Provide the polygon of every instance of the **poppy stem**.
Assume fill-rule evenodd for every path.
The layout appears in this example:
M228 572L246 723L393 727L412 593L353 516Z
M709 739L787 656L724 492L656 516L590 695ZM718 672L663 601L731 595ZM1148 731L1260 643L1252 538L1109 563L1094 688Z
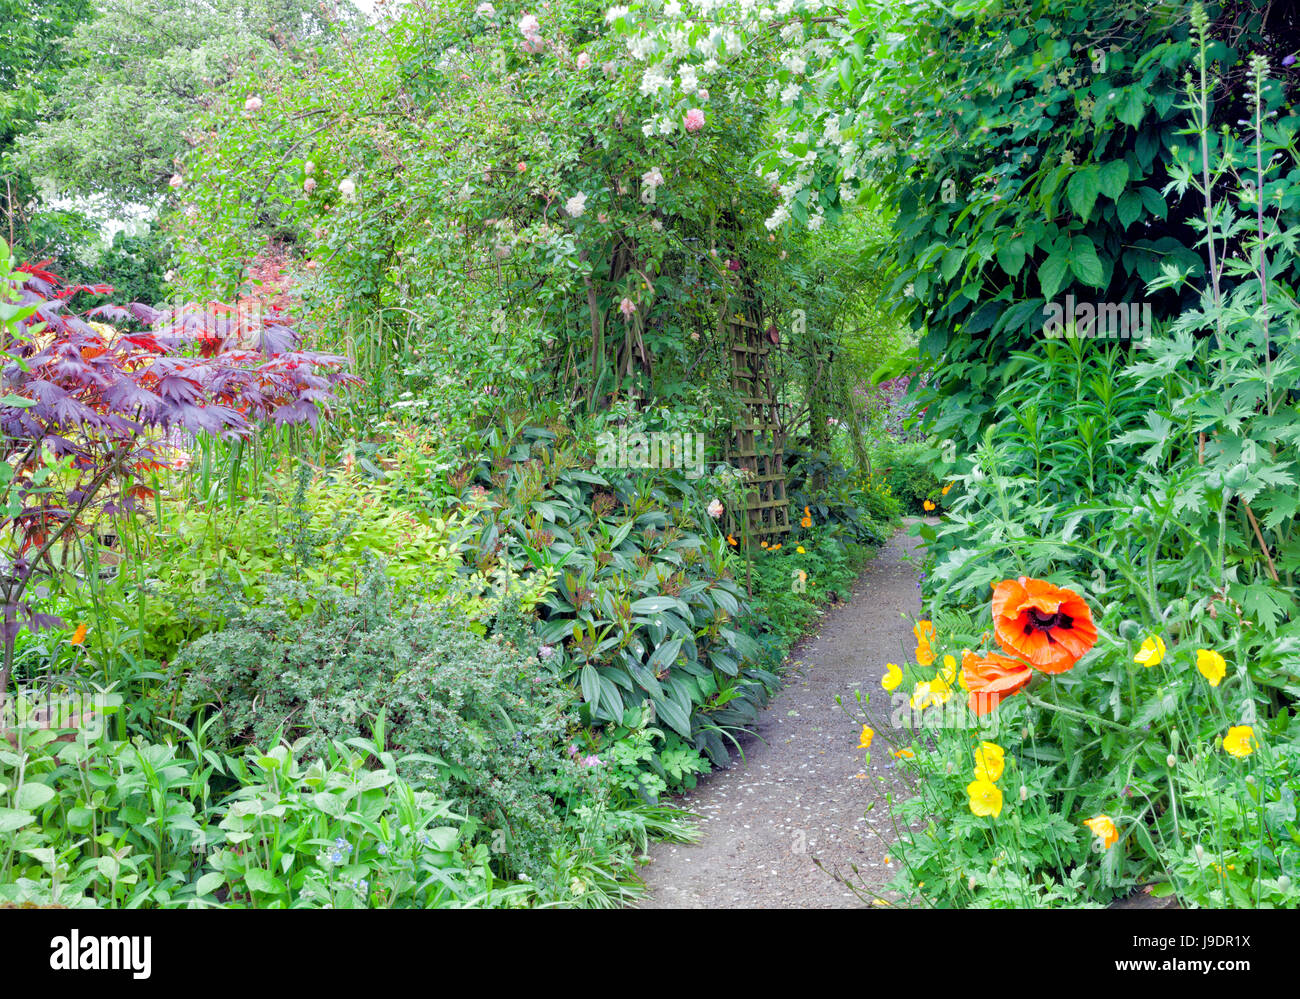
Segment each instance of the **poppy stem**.
M1093 721L1121 731L1132 733L1138 732L1139 730L1101 717L1097 715L1079 711L1045 701L1025 691L1024 697L1031 703L1046 709L1059 712L1086 721Z

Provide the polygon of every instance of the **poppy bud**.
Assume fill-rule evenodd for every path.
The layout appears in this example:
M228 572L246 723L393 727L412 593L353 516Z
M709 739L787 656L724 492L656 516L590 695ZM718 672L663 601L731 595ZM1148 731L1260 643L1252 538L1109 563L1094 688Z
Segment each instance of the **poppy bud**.
M1166 762L1167 766L1171 769L1175 768L1177 764L1177 759L1175 755L1169 754L1166 758Z

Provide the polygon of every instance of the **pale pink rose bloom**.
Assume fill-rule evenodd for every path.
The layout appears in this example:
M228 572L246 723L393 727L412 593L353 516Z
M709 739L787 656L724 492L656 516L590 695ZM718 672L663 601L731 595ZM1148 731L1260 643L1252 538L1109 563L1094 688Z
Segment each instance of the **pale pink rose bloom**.
M606 213L600 212L597 217L598 223L604 224L608 222L608 217Z
M577 56L576 65L579 71L585 70L590 66L591 60L590 55L584 51Z
M252 96L247 99L244 106L246 112L254 113L260 110L263 106L262 100L256 96Z
M715 520L720 518L724 512L724 508L720 501L715 498L708 504L707 511L710 516Z
M636 311L636 305L631 299L624 297L621 302L619 308L626 319L630 318L632 314Z
M312 193L317 186L317 182L314 178L308 177L305 181L303 186L305 192L309 194Z
M179 189L183 184L183 180L180 174L175 174L170 178L169 185L174 189Z
M684 126L687 131L692 133L698 131L704 127L705 123L705 116L703 111L697 108L693 108L688 110L684 118Z
M709 93L707 89L702 88L697 91L697 97L702 101L707 102L709 99Z
M516 165L517 172L521 174L525 173L527 169L527 165L525 161L521 161Z
M538 19L533 15L526 15L518 22L518 29L525 37L538 35L540 32L540 25Z

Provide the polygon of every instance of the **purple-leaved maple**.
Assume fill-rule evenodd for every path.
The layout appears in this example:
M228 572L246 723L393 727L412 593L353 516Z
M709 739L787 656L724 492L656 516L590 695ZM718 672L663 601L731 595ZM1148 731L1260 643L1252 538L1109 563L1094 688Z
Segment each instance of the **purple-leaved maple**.
M5 651L0 670L0 703L7 694L18 632L64 625L59 618L39 613L25 595L36 568L50 562L50 551L94 511L112 514L130 510L149 493L137 476L167 466L176 435L203 434L246 439L259 423L315 425L344 385L357 382L342 357L302 349L294 329L274 310L213 305L160 309L140 303L97 307L79 316L69 306L78 293L109 294L112 288L65 285L41 265L16 267L8 247L0 240L0 420L4 454L0 470L0 636Z

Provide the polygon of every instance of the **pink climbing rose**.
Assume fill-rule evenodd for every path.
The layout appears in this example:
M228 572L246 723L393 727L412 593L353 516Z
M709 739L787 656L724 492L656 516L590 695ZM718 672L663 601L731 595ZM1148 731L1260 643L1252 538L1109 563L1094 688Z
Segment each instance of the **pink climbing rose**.
M524 51L530 53L541 52L545 46L540 34L540 25L537 18L533 15L526 15L518 22L518 27L524 38Z
M705 124L705 116L703 111L697 108L693 108L688 110L684 118L684 126L687 132L696 132L703 128Z
M629 319L636 310L636 305L630 298L624 297L621 302L619 308L625 319Z
M720 518L724 511L723 505L716 497L708 504L707 511L709 516L716 520Z

